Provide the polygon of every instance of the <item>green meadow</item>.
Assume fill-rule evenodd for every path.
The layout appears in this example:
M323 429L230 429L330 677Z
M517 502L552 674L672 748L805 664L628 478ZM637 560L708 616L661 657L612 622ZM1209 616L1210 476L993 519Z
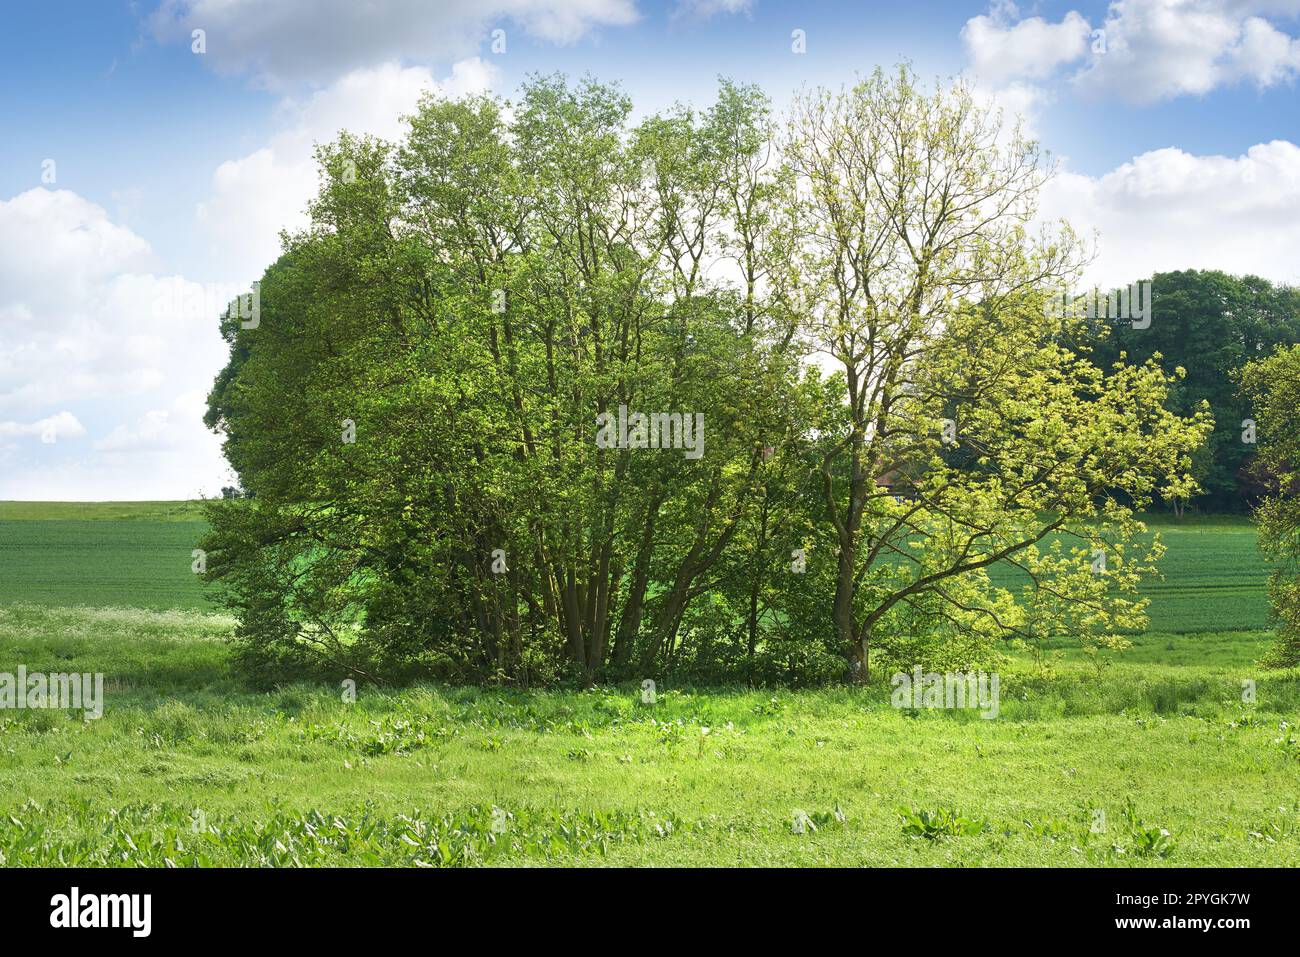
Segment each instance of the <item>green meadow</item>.
M1152 629L1125 652L1093 661L1069 638L1010 655L1000 669L1000 711L993 721L973 711L894 709L888 684L809 691L659 687L655 703L644 704L635 685L549 692L437 686L356 689L355 701L334 685L292 685L265 694L240 685L226 665L232 620L208 606L190 566L203 521L192 502L83 505L0 503L0 671L104 673L104 717L48 710L0 710L0 863L11 865L812 865L1297 866L1300 853L1300 674L1263 671L1255 663L1269 643L1263 567L1249 522L1223 519L1162 522L1164 580L1151 583Z

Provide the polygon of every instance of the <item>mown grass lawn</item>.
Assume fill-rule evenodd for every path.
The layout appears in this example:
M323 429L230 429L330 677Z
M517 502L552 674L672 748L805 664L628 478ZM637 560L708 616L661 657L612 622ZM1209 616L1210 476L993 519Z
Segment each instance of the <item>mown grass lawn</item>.
M258 694L236 685L225 668L227 618L199 613L74 609L12 604L0 609L0 662L24 662L30 670L106 672L106 714L98 721L50 711L0 712L0 854L6 864L208 864L1099 865L1300 865L1300 741L1292 728L1300 711L1300 675L1260 672L1252 664L1267 642L1264 633L1149 637L1100 673L1063 642L1042 668L1022 658L1001 669L1002 713L988 721L971 712L901 711L890 707L887 686L795 692L663 688L654 707L642 705L636 687L548 693L432 687L359 691L352 704L334 687L296 686ZM900 809L959 812L971 834L908 836ZM1240 700L1243 678L1257 681L1255 704Z

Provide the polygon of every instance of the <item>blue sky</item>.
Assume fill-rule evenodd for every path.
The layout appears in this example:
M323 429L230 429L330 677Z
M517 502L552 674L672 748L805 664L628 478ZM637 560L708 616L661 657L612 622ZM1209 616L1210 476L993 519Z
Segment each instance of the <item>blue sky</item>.
M362 5L351 0L52 0L0 12L0 462L0 498L152 498L211 494L226 480L215 439L196 422L209 381L224 359L207 304L253 279L275 254L277 230L297 225L313 184L310 145L344 127L393 136L421 89L513 91L528 73L557 71L621 81L643 113L683 100L706 103L720 73L763 86L779 106L802 85L840 85L861 72L907 59L923 76L965 76L998 105L1019 113L1062 166L1043 198L1044 216L1062 216L1100 237L1096 279L1119 282L1160 269L1215 266L1300 283L1300 99L1300 0L1122 0L1103 2L782 3L769 0L395 0ZM805 31L806 53L792 51L793 30ZM206 51L192 52L193 30L203 29ZM504 30L505 52L492 49L492 30Z

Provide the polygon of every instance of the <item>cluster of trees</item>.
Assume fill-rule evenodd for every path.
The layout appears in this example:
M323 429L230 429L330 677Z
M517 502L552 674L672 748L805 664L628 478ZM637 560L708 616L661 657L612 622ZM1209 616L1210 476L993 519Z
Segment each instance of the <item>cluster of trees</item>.
M1275 350L1300 343L1300 289L1253 276L1237 277L1218 271L1190 270L1155 274L1151 279L1152 321L1135 323L1118 317L1108 324L1105 333L1093 347L1094 360L1105 366L1117 361L1143 362L1153 358L1168 372L1182 367L1186 374L1170 391L1169 407L1182 415L1190 415L1207 401L1216 424L1213 433L1194 455L1192 473L1200 490L1189 502L1175 501L1168 503L1178 512L1186 505L1210 512L1245 512L1259 504L1269 485L1268 472L1256 467L1255 417L1247 397L1238 388L1239 374L1248 362L1271 355Z
M237 615L241 660L268 680L320 664L378 680L414 673L523 682L680 674L700 680L819 681L845 674L864 682L876 663L970 668L986 660L997 640L1070 631L1110 645L1145 620L1135 587L1160 554L1132 513L1156 498L1193 495L1192 456L1212 427L1207 409L1172 409L1180 375L1152 361L1098 361L1087 320L1051 314L1046 297L1078 277L1080 246L1068 229L1031 233L1037 191L1048 174L1035 147L957 86L924 90L905 68L840 91L806 93L780 123L759 90L724 82L708 110L680 108L633 123L631 102L614 86L537 77L512 105L491 97L424 99L399 144L345 135L317 151L323 182L306 231L285 237L285 253L260 280L260 321L223 320L231 358L211 391L208 416L247 495L211 504L208 573ZM700 456L639 427L697 420ZM610 420L628 420L631 440L610 443ZM992 568L1013 569L1015 585L994 583Z

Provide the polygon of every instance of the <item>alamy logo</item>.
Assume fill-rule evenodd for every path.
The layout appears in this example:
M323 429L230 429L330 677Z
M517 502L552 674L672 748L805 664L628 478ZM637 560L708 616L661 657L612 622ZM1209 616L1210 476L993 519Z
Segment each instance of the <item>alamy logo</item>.
M51 906L50 925L55 928L130 928L135 938L149 937L151 930L151 894L81 894L78 887L72 886L70 894L55 894L50 901Z
M626 405L620 405L617 416L609 412L601 412L595 421L600 430L596 436L596 447L603 449L659 449L676 448L685 450L685 458L694 460L702 457L704 450L704 413L656 413L646 414L638 412L629 413Z
M256 329L260 323L260 282L254 282L249 292L237 284L223 283L198 284L179 278L160 280L152 306L153 316L157 318L192 319L205 319L210 316L223 313L230 321L238 320L243 329Z
M900 672L894 674L890 680L894 690L891 695L891 704L896 708L919 709L924 708L979 709L983 718L995 719L999 712L999 675L974 672L923 673L918 665L911 674Z
M1048 297L1044 305L1044 312L1047 317L1101 318L1121 320L1130 320L1133 329L1145 329L1150 326L1152 318L1152 282L1142 281L1110 291L1104 297L1097 288L1079 295L1066 290Z
M0 672L0 709L26 709L83 710L86 719L99 719L103 713L103 673L62 673L48 674L37 672L28 673L25 666L20 665L16 673Z

